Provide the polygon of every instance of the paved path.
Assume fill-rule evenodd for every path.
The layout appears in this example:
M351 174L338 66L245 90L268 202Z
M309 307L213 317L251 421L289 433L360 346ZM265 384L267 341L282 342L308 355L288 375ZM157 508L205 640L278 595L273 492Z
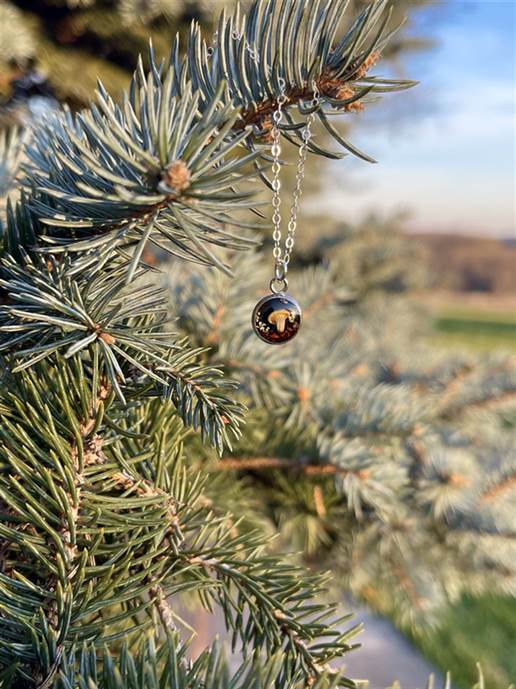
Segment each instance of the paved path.
M442 675L432 667L412 644L385 619L374 615L364 607L354 607L355 617L343 625L343 630L349 628L357 622L362 622L366 629L356 638L363 646L347 654L344 665L347 677L358 679L368 679L370 689L384 689L391 686L396 679L400 682L402 689L425 689L428 676L433 673L436 681L436 689L440 689L443 685ZM214 616L201 612L192 614L183 614L183 616L199 634L193 642L192 650L194 655L211 643L216 636L224 640L225 634L222 615L218 614ZM344 604L345 609L350 610L350 604ZM235 665L239 663L239 658L234 658Z
M436 681L435 687L440 689L444 684L442 674L434 668L404 636L394 628L389 621L373 614L364 608L356 608L354 620L362 622L366 629L358 636L358 641L362 643L362 647L346 655L346 675L357 679L364 678L369 679L369 689L376 689L388 687L396 680L400 682L402 689L424 689L429 675L433 673Z

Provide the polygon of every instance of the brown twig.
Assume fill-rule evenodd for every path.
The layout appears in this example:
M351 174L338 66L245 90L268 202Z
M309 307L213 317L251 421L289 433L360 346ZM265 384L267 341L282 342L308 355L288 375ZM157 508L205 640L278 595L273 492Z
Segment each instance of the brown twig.
M322 489L320 485L315 485L313 489L313 495L315 508L317 515L321 518L326 517L327 512Z
M237 458L230 457L221 459L213 468L214 471L258 471L279 469L303 473L308 476L338 476L354 475L365 481L369 476L369 472L365 470L353 471L329 464L305 464L295 460L286 458L263 457Z
M174 620L174 615L171 607L168 602L162 587L160 584L153 584L149 590L149 594L153 599L162 624L165 629L177 632L178 630Z
M320 77L315 80L315 85L320 95L339 99L344 102L353 97L355 92L349 83L365 76L365 74L351 73L344 78L336 79L330 71L326 71ZM260 126L277 108L277 100L272 97L243 111L240 118L235 124L234 129L242 130L251 125ZM297 104L302 101L312 100L316 94L314 88L307 86L290 88L285 94L284 108ZM358 110L357 102L342 106L347 110Z
M516 402L516 390L510 390L501 395L497 397L492 397L485 399L478 400L470 403L466 408L483 409L495 409L503 405L508 402Z
M479 502L488 502L493 500L497 498L502 494L510 491L516 488L516 474L508 477L504 480L491 487L486 491L482 493L479 499Z

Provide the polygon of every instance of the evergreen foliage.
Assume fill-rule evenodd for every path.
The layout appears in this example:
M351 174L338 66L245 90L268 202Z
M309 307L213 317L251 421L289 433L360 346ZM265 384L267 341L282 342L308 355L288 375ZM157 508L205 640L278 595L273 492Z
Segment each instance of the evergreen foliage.
M14 60L21 66L30 58L36 58L61 100L77 107L87 106L93 96L99 76L112 95L117 96L125 89L140 54L144 54L145 66L149 66L145 55L150 35L158 54L167 54L176 30L186 37L192 17L206 27L213 27L222 8L236 5L236 1L206 0L44 0L36 3L23 0L0 0L0 17L5 17L5 21L0 21L0 93L2 93L2 72L9 74L8 62ZM424 47L425 41L414 37L398 34L390 42L384 53L395 61L403 50ZM429 0L396 0L390 26L397 26L410 7L424 4ZM344 11L346 24L369 4L365 0L351 0ZM247 13L252 0L242 0L241 6Z
M254 336L248 314L268 279L261 256L247 254L237 259L232 281L219 272L172 264L165 281L170 290L172 314L178 316L180 326L198 346L210 346L210 362L228 368L241 384L241 399L250 407L244 434L232 452L208 469L243 478L266 496L267 513L288 544L305 552L308 562L329 565L343 587L382 612L397 615L400 621L430 619L449 599L457 599L465 591L516 594L514 533L516 370L514 356L498 354L487 357L431 351L421 334L426 318L399 289L410 285L399 265L413 278L415 263L406 261L406 239L392 234L385 250L384 225L371 221L358 233L349 234L340 247L332 246L330 260L297 272L291 289L304 306L303 334L286 350L267 347ZM405 258L396 262L396 252Z
M216 43L210 51L193 24L184 59L174 41L169 60L157 61L151 50L148 74L140 62L126 94L117 102L100 85L97 103L75 116L67 109L37 124L25 148L20 199L7 202L0 275L0 335L2 386L0 392L0 676L3 688L160 686L313 687L355 686L353 682L332 669L331 662L352 648L356 628L340 633L337 610L322 599L326 577L306 572L284 557L270 552L268 534L233 515L211 497L206 472L197 467L189 449L192 436L221 452L240 438L243 409L232 384L210 360L208 352L171 330L162 288L156 287L155 272L142 258L148 246L228 272L226 251L245 248L255 241L253 217L260 219L252 191L266 176L269 159L258 120L272 110L281 78L285 79L291 121L282 128L283 137L296 141L317 87L321 94L318 118L332 132L326 117L344 111L367 94L411 86L368 76L371 58L386 43L386 1L370 5L340 40L334 40L347 3L343 0L318 3L266 0L253 5L247 14L221 15ZM220 605L234 642L248 659L231 680L216 650L207 651L195 664L187 660L183 626L170 600L189 591L208 609ZM10 134L1 148L7 181L17 179L17 136ZM360 156L351 144L335 132L336 142ZM257 62L246 49L251 45L261 59Z
M30 135L14 132L2 136L0 151L3 190L11 193L4 213L0 277L0 685L5 689L161 687L316 689L356 685L331 665L355 646L356 626L340 632L345 621L323 595L331 582L271 547L271 534L278 526L289 545L302 545L312 565L322 560L336 568L352 591L378 606L394 592L408 614L427 612L446 596L490 586L514 593L513 436L505 429L515 396L514 361L437 360L422 373L413 347L400 358L400 322L385 318L386 304L376 288L392 284L381 253L362 248L353 281L344 281L345 249L333 251L334 264L308 268L297 277L306 316L303 338L287 350L267 349L250 336L250 314L259 289L267 284L258 253L236 254L255 245L267 223L256 192L268 189L269 120L285 79L288 117L280 129L284 140L298 146L305 119L314 107L321 126L310 153L333 158L348 152L368 160L330 121L383 93L410 87L413 82L371 76L369 72L392 33L386 0L377 0L349 25L346 0L260 0L244 13L222 14L214 42L204 43L197 23L191 25L184 58L177 38L162 61L150 49L147 72L141 60L126 92L117 100L100 84L96 103L77 114L66 108L36 125ZM242 650L244 663L231 672L216 645L191 662L187 634L174 602L188 594L208 609L221 607L234 650ZM174 259L163 277L147 260L149 249ZM255 498L256 485L263 490L267 505Z

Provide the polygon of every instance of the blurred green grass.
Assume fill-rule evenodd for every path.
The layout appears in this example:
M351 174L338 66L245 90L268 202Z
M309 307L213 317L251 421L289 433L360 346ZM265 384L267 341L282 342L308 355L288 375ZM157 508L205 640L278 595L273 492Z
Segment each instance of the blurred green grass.
M516 683L516 599L502 597L484 596L479 598L465 597L447 610L438 628L424 631L408 631L407 634L427 659L444 672L451 671L453 686L459 689L469 689L476 683L477 677L476 663L480 662L486 682L487 689L506 689L511 682Z
M509 311L503 312L471 307L462 308L441 306L437 310L434 321L434 335L432 339L441 346L447 346L456 348L461 346L471 349L486 351L494 349L516 350L516 313Z
M451 671L454 688L469 689L477 682L476 662L481 663L488 689L506 689L511 682L516 684L516 598L488 596L478 597L467 596L447 610L438 628L424 631L407 630L407 634L421 651L433 664L444 672ZM443 303L435 308L433 341L444 347L463 348L480 351L516 350L516 312L468 305L447 305Z

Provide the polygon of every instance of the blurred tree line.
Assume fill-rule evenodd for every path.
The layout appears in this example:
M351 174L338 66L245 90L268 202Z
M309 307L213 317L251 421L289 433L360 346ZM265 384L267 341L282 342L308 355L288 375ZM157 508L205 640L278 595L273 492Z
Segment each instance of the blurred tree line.
M438 267L432 279L432 285L438 288L452 291L489 293L501 295L508 294L516 294L516 274L514 267L516 260L516 244L508 239L504 241L485 237L466 237L454 235L422 235L417 238L424 248L426 260Z

